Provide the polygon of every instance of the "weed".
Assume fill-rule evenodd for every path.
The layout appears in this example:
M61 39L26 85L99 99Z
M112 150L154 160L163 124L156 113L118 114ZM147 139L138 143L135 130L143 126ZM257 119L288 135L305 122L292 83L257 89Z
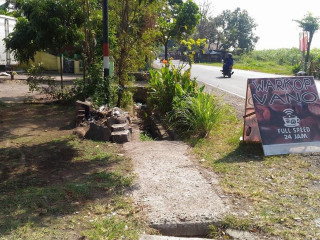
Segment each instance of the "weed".
M140 133L140 136L139 137L141 141L153 141L153 139L149 134L145 133Z

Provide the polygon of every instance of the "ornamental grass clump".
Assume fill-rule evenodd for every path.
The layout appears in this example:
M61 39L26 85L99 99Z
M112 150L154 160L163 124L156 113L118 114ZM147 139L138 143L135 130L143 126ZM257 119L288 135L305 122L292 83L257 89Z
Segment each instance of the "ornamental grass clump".
M151 79L149 80L150 90L150 96L149 103L154 111L160 112L164 118L170 122L170 125L179 131L184 134L191 134L198 137L207 137L219 121L224 111L224 108L220 101L214 95L204 92L204 85L199 87L195 78L191 79L190 69L183 71L183 67L166 66L159 71L150 71L151 75Z
M173 109L171 115L170 119L174 126L178 129L183 130L183 132L191 134L195 136L202 137L207 137L219 121L221 118L223 112L223 108L216 97L208 93L203 92L199 92L196 96L188 96L183 99L178 98L174 99Z
M150 89L150 97L149 102L154 110L158 111L162 114L165 115L172 110L173 99L177 97L190 96L195 96L198 92L203 91L203 87L199 89L196 79L190 79L190 69L182 72L183 68L181 67L176 68L173 66L169 67L167 66L158 71L150 71L151 77L149 81Z

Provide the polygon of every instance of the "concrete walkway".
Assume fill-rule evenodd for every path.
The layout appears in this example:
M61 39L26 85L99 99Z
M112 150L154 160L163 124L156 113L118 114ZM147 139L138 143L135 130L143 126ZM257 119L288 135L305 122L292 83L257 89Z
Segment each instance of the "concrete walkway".
M202 238L186 238L172 237L160 236L148 235L145 235L141 236L140 240L206 240L207 239ZM208 238L207 240L210 240Z
M142 207L151 227L159 230L162 235L171 236L204 236L208 231L208 226L213 223L218 223L228 211L228 208L220 197L217 191L217 181L214 175L199 167L198 163L188 153L189 148L185 143L176 141L153 141L145 142L134 141L124 144L124 148L128 155L132 158L137 179L132 194L136 204Z

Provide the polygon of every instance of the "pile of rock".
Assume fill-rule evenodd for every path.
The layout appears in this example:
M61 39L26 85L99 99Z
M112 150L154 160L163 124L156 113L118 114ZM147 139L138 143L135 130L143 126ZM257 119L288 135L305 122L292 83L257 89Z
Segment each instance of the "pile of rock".
M130 125L131 123L130 117L128 113L116 107L111 109L109 109L105 106L100 107L98 110L92 110L90 102L85 102L77 101L76 105L77 111L76 123L78 127L84 129L85 133L82 133L83 137L89 139L100 141L109 141L118 143L122 143L127 142L131 140L132 129Z

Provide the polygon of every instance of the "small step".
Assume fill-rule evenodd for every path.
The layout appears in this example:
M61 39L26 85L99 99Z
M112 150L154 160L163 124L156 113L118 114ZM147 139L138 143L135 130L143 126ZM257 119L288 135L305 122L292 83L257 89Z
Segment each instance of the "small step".
M129 142L131 139L131 134L129 130L124 130L126 131L112 132L111 135L111 140L114 142L118 143L122 143Z
M211 239L201 238L191 238L175 237L164 236L150 235L142 235L139 240L209 240Z
M127 123L124 123L120 124L114 124L111 126L112 130L112 132L116 132L128 130L129 129L129 125Z

